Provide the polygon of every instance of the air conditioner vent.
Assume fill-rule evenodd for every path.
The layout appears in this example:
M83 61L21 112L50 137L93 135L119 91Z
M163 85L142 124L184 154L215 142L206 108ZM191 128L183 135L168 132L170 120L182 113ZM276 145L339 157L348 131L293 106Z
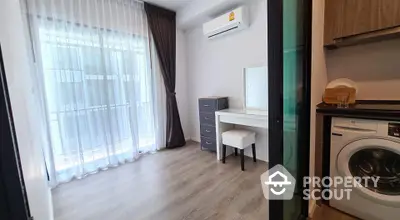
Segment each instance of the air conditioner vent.
M213 20L208 22L203 25L203 31L205 36L209 39L210 39L224 35L230 33L241 30L247 27L248 27L248 15L247 10L248 9L243 6L242 6L223 15L218 17Z

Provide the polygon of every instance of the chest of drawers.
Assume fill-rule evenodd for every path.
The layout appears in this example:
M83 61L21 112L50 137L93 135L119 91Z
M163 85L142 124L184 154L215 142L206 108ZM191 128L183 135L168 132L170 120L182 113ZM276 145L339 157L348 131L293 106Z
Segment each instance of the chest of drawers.
M229 107L228 101L228 97L210 97L206 98L199 98L199 114L200 130L201 144L201 148L212 151L216 151L216 145L217 147L216 139L215 116L215 111L223 110Z

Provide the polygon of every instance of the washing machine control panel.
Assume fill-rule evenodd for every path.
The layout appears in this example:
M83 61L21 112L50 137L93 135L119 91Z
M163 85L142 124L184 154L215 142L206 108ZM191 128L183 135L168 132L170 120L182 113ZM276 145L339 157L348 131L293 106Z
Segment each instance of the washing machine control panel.
M389 123L388 128L388 135L393 137L397 137L400 138L400 123Z

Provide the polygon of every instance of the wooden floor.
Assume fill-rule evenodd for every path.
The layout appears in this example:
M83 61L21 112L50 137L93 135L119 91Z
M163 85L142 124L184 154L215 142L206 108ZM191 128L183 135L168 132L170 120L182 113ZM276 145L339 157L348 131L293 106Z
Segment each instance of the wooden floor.
M189 143L186 147L178 149L162 151L156 154L145 156L135 162L91 176L87 178L62 185L53 191L54 212L56 220L134 220L144 219L155 220L225 219L229 220L240 219L256 220L261 219L268 219L268 204L263 196L260 184L260 176L267 168L267 164L263 162L253 163L250 158L246 158L246 172L241 172L240 167L240 157L228 157L226 165L216 161L216 157L214 153L200 151L198 143Z
M324 205L321 207L317 207L315 210L312 220L357 220L357 218L355 218L330 207Z

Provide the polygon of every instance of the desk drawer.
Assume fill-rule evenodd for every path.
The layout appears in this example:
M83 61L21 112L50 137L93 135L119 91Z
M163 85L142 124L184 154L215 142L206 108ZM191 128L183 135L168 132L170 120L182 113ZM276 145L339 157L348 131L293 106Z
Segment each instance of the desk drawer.
M200 125L200 130L201 136L205 137L214 138L215 140L216 136L216 128L214 126L206 125Z
M199 99L199 111L202 112L214 113L217 109L218 111L217 104L217 100L215 99Z
M226 115L220 115L220 122L232 124L236 124L241 125L253 127L264 128L268 128L268 116L266 115L256 115L258 116L252 115L228 115L224 114ZM286 127L286 122L285 125Z
M200 113L200 124L204 125L203 124L215 126L215 113Z
M212 138L202 137L201 138L201 146L206 149L213 151L216 151L216 140Z

